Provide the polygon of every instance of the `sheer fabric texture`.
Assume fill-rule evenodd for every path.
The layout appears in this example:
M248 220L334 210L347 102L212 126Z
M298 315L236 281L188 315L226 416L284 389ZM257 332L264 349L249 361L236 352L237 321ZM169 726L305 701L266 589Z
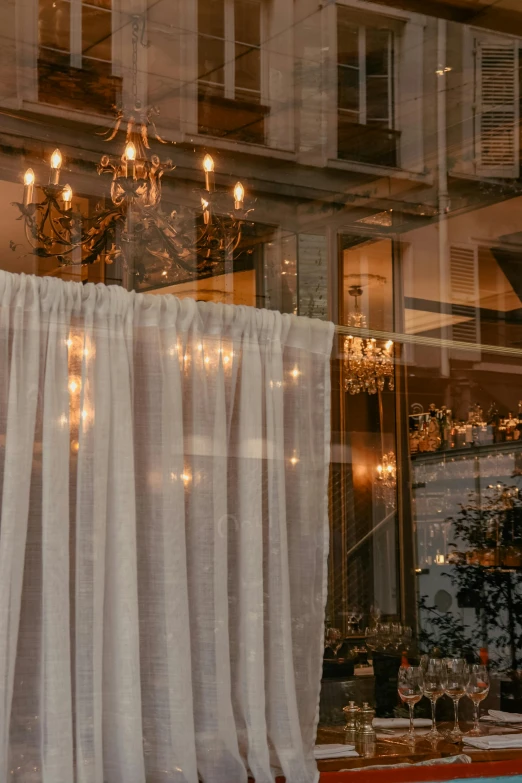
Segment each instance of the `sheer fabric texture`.
M0 273L0 779L25 783L183 783L245 783L249 776L266 783L282 772L290 783L307 783L318 779L313 755L321 669L328 530L326 496L329 459L329 359L334 327L322 322L260 310L128 293L124 290Z

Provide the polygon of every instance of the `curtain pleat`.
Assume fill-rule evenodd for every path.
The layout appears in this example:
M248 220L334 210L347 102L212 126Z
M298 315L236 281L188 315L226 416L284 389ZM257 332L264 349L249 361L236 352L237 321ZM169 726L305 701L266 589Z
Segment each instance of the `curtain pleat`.
M126 293L120 289L0 273L0 778L23 783L245 783L250 775L259 783L273 783L279 773L290 783L314 783L318 777L313 756L321 670L328 536L326 492L329 466L330 414L329 362L333 325L261 310Z

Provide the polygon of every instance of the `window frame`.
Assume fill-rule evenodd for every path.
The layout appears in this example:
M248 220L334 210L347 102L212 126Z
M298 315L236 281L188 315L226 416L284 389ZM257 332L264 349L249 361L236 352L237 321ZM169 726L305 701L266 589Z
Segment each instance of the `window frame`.
M85 6L111 15L111 33L114 34L114 0L111 4L111 8L107 9L84 0L64 0L70 4L69 31L69 52L63 51L49 46L41 45L38 34L37 39L38 50L50 51L65 55L69 54L69 63L71 67L78 69L83 69L83 59L91 61L106 63L111 66L111 73L114 73L114 40L111 41L111 59L107 60L99 57L83 54L83 7ZM40 0L38 0L37 8L39 13L39 6Z
M385 121L389 123L382 127L388 130L394 130L396 126L396 103L395 99L396 91L396 50L397 44L396 35L393 29L380 28L356 21L353 21L353 27L358 29L358 113L358 124L366 125ZM386 75L368 77L367 70L367 29L374 29L378 30L385 29L388 35L388 45L387 61L388 69ZM367 112L368 102L368 78L375 78L386 79L388 87L388 117L368 122ZM354 111L341 107L339 100L340 96L338 90L337 99L337 106L338 112L346 116L355 114ZM339 62L339 54L337 50L337 69L354 70L354 67ZM339 6L337 6L337 26L339 26Z
M240 87L242 93L246 95L250 93L255 97L259 96L259 103L265 106L267 98L267 63L263 42L265 38L266 24L265 3L259 2L259 46L248 44L235 38L235 0L223 0L224 10L224 38L200 32L197 25L197 47L199 52L200 42L202 38L222 40L224 44L224 60L223 69L224 73L223 94L224 98L230 100L236 100L236 76L235 71L236 61L235 48L238 43L258 50L260 54L260 77L259 92ZM202 87L214 87L216 83L200 79L198 74L197 81L198 91Z

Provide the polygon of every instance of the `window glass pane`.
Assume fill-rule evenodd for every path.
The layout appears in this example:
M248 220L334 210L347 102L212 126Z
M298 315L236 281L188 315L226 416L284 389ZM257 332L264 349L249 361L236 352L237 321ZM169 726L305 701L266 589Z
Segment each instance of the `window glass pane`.
M107 61L112 61L112 14L105 10L84 5L82 7L82 52L86 56Z
M366 28L366 69L367 75L385 75L389 73L390 46L391 40L391 32L384 30Z
M70 47L70 3L66 0L40 0L39 7L38 30L39 42L40 46L52 48L65 51L69 51Z
M367 117L368 121L375 120L380 120L387 123L389 116L389 91L390 87L388 77L368 77L366 83L366 99L367 103L366 107Z
M249 0L235 0L234 9L234 21L235 31L234 36L236 41L256 46L260 45L260 2L249 2Z
M339 23L337 33L338 48L337 59L339 63L355 67L359 67L359 27L353 25L343 20L343 11L340 7L338 10L339 18Z
M224 49L224 41L204 36L198 36L198 53L199 71L198 78L202 81L218 84L224 84L224 69L223 67L225 58Z
M224 37L225 31L224 8L224 0L199 0L198 5L198 32L219 37Z
M358 113L359 111L359 70L343 66L338 66L338 105L340 109Z
M244 89L259 92L260 88L260 50L236 43L235 48L236 55L235 64L235 83L236 89Z

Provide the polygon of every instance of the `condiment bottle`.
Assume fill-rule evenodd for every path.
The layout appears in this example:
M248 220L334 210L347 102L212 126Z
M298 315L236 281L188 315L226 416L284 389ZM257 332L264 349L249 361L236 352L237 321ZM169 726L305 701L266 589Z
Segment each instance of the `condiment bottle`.
M360 709L353 700L343 709L346 720L346 725L344 726L345 740L345 744L355 744L357 739L358 719Z
M375 755L376 749L376 734L373 725L373 719L376 711L365 701L362 707L359 711L357 733L356 748L358 753L363 756L371 756Z

